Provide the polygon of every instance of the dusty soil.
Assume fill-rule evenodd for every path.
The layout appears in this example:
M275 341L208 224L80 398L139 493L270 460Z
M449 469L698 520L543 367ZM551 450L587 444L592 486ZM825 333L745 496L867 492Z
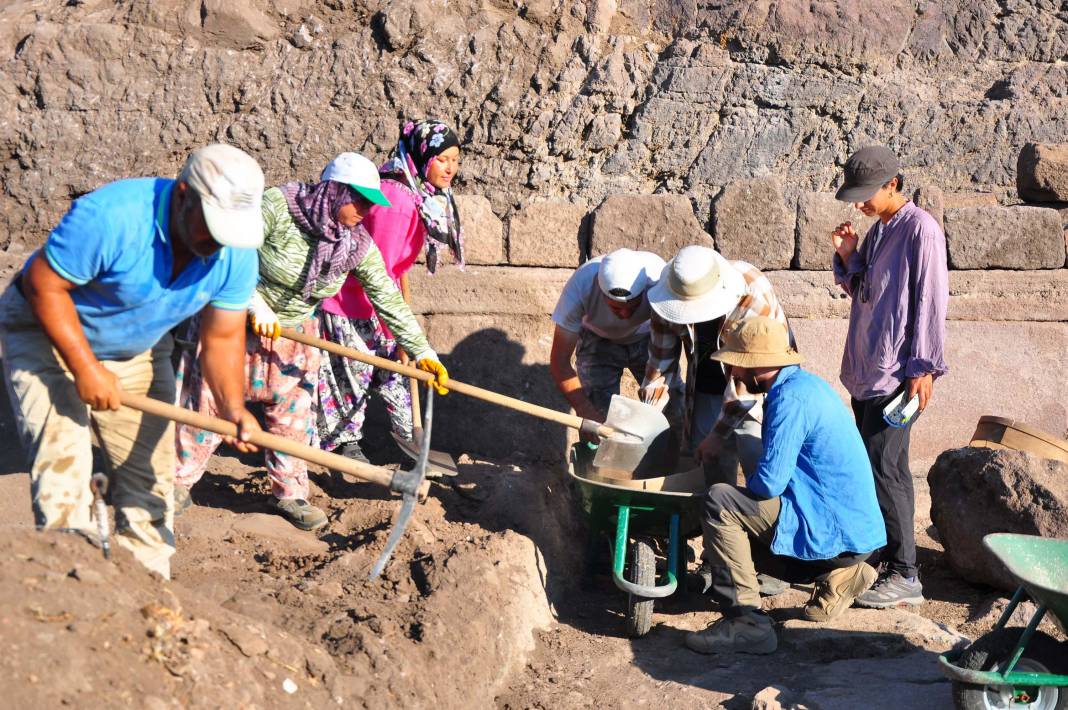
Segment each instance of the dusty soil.
M314 472L312 501L330 511L330 527L321 534L301 533L265 511L266 481L255 457L219 456L193 494L197 505L178 520L174 580L168 583L144 572L121 550L107 563L96 549L75 536L32 532L26 476L9 453L0 477L0 507L6 533L0 540L0 665L13 706L272 707L464 707L551 708L687 706L749 708L756 693L769 686L788 688L825 708L848 707L880 689L900 700L898 706L948 707L949 689L934 666L936 653L960 641L953 628L974 636L996 620L998 594L957 581L941 564L941 549L919 520L922 573L930 601L917 614L853 610L830 628L800 622L796 615L807 593L799 588L768 601L782 628L782 646L776 656L720 660L699 656L680 647L683 634L717 618L703 599L685 593L660 604L651 634L636 641L622 635L623 597L604 576L580 587L582 533L559 472L463 459L459 478L434 485L382 579L369 582L367 572L382 548L397 502L379 489ZM399 453L379 452L373 460L398 463Z

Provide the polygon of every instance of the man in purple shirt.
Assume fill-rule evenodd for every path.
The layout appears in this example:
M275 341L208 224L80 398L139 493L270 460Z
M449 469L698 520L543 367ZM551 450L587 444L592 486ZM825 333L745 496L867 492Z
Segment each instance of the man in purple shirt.
M859 150L847 160L843 184L835 196L870 217L879 217L858 246L859 236L847 221L833 232L835 280L853 300L840 378L851 395L853 411L873 469L877 495L886 528L887 544L881 553L882 571L877 583L855 601L860 605L878 609L924 603L917 567L914 531L914 493L909 461L910 422L902 427L891 426L883 417L884 408L903 390L907 401L915 397L922 412L930 400L934 380L948 371L943 357L948 294L945 234L932 216L907 200L902 194L903 180L896 155L883 146L872 146Z

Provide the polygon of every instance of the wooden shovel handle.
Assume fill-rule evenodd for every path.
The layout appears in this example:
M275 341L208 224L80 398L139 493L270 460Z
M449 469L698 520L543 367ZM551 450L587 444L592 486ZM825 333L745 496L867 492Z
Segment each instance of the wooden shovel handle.
M387 469L363 463L267 432L251 432L248 441L254 445L294 456L388 488L394 474ZM125 406L153 415L225 436L237 437L237 428L235 424L144 396L121 391L119 400Z
M421 424L422 420L418 384L415 379L409 379L409 387L411 402L411 413L413 424L413 429L417 431L421 431ZM410 307L411 303L411 298L409 282L406 272L400 279L400 289L404 300ZM410 363L406 351L401 349L400 354L400 363L406 365Z
M581 429L585 420L580 417L523 401L455 380L450 378L446 386L450 390L572 428ZM395 372L425 382L432 382L435 378L431 373L384 358L372 355L316 337L297 332L293 329L283 328L281 333L283 337L345 357L357 360L385 370ZM597 434L602 437L612 436L616 431L611 427L602 424L597 426Z

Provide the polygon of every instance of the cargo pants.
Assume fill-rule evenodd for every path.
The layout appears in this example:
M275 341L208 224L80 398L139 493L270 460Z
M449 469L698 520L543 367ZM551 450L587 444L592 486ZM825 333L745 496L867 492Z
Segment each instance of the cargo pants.
M0 297L0 342L3 348L4 371L21 442L30 459L31 493L35 523L40 530L71 529L94 534L97 527L91 519L92 432L91 420L95 423L100 445L110 465L110 498L116 512L116 544L126 548L146 567L169 579L171 558L175 551L173 528L174 435L171 422L124 407L116 411L93 411L79 398L72 375L31 312L29 304L12 283ZM127 360L102 360L103 366L115 374L123 390L168 402L175 401L175 380L171 362L172 339L168 334L152 349Z

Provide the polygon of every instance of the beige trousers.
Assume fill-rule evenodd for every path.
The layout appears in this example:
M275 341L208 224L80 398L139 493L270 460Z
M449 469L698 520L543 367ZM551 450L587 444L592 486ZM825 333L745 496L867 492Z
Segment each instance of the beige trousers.
M5 373L21 441L30 458L32 506L36 524L41 529L71 529L96 532L90 514L92 499L89 483L92 472L92 441L90 416L95 422L100 444L110 465L110 494L116 517L116 543L130 550L143 565L168 579L175 544L173 532L173 481L175 465L174 432L171 422L124 407L117 411L92 411L79 398L72 376L32 314L28 304L12 284L0 297L0 331ZM124 390L169 402L175 401L175 380L170 357L173 341L168 334L151 350L124 361L101 361L104 366L115 374Z

